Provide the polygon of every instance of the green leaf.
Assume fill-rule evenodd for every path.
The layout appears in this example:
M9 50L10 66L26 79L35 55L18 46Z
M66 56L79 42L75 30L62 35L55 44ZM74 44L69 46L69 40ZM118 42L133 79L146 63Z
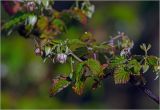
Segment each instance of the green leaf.
M83 73L82 74L84 66L84 65L83 61L81 64L80 62L77 66L75 73L76 76L75 77L76 82L80 81L81 78Z
M72 39L68 41L68 45L71 50L74 51L78 48L86 46L84 45L86 44L78 39Z
M60 19L55 19L52 21L52 25L54 25L54 27L55 27L61 30L61 31L65 31L66 29L64 22Z
M50 93L51 96L55 95L59 92L61 91L68 86L71 82L67 80L64 78L56 78L58 79L53 79L53 83L51 88Z
M86 62L86 64L89 68L90 70L93 74L93 75L97 76L101 76L104 75L102 66L101 66L100 62L99 62L96 60L92 59L88 59Z
M122 64L126 62L126 60L124 56L117 56L113 58L112 58L110 62L111 67L113 67L113 68Z
M46 56L50 54L51 52L51 47L49 46L45 46L45 48L44 48Z
M81 80L84 68L84 63L79 63L77 66L74 76L75 80L75 83L73 87L72 88L76 94L81 95L83 92L84 85L84 81L82 81L82 78Z
M143 73L147 72L148 68L149 70L149 65L145 64L146 65L142 65Z
M3 29L7 30L12 28L23 22L31 15L33 14L23 13L19 13L17 14L13 17L12 17L10 21L9 21L3 25Z
M79 95L82 95L84 87L84 82L80 81L78 82L76 82L74 86L72 88L75 93Z
M46 27L47 29L48 23L48 18L44 16L40 16L37 23L37 26L40 31L43 31ZM44 1L45 1L46 0L44 0Z
M129 68L132 72L132 74L136 75L140 75L141 66L139 62L137 60L133 59L134 60L130 60L127 66L129 67Z
M49 5L49 0L43 0L41 1L44 7L47 8Z
M150 66L154 66L158 65L158 58L154 56L148 56L147 58L147 62Z
M130 78L130 74L126 71L125 71L124 67L120 66L122 67L117 68L114 73L114 78L115 84L124 84L128 82Z

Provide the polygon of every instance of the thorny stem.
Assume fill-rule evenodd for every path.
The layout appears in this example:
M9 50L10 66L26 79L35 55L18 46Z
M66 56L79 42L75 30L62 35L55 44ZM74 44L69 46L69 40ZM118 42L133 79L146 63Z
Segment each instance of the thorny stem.
M153 92L144 85L138 85L140 86L136 86L143 91L146 95L157 103L159 104L159 97L158 97L154 94L153 93Z
M129 81L131 82L130 83L135 86L142 90L147 96L158 104L159 104L159 97L154 94L146 85L142 85L142 84L137 86L133 84L135 83L133 81L135 80L133 79ZM101 77L102 80L106 78L111 75L112 75L112 72L106 74L105 75L102 79Z

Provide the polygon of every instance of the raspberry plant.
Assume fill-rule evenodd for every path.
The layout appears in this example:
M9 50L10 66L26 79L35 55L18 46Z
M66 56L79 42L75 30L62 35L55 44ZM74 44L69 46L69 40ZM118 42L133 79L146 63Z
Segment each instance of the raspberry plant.
M67 34L67 28L75 23L79 23L85 26L87 22L92 16L96 7L88 1L81 1L80 4L77 0L71 8L60 11L54 9L54 0L35 0L33 1L24 1L18 2L20 7L17 10L11 20L10 20L2 26L2 30L9 35L10 35L12 31L17 31L20 35L30 39L34 40L35 44L35 53L37 56L41 56L44 61L48 60L54 63L61 63L62 65L67 62L70 63L70 67L71 71L69 75L60 75L52 80L52 86L50 90L50 95L52 96L56 94L71 84L73 91L79 95L83 93L85 86L89 86L87 82L89 80L91 81L90 88L94 90L101 85L103 80L109 76L113 77L115 84L125 84L129 82L138 87L142 89L150 98L159 103L159 99L146 87L146 81L144 75L148 70L152 70L155 75L157 80L160 70L160 58L152 55L148 55L147 53L151 47L151 45L144 44L140 45L140 50L144 51L144 55L135 55L131 53L134 43L129 37L122 32L118 32L116 36L111 38L109 41L105 41L101 43L96 42L94 35L90 32L84 32L83 36L78 36L74 39L67 39L69 38L62 39L61 36Z

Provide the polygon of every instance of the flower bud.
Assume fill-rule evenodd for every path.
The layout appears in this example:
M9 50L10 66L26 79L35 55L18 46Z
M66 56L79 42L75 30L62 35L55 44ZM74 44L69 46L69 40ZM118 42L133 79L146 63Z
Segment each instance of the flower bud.
M38 56L42 56L43 54L43 50L42 52L40 48L36 48L35 50L35 54Z
M66 62L67 58L67 55L63 53L59 53L61 54L57 54L56 60L60 63L62 63L62 64Z

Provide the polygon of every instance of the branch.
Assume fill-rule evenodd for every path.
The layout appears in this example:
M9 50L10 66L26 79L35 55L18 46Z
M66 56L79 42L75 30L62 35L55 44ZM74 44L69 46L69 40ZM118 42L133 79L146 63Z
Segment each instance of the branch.
M153 93L153 92L144 85L138 85L140 86L136 86L143 91L146 95L157 103L159 104L159 97L154 94Z
M132 76L130 81L131 83L131 84L137 87L143 91L147 96L158 104L159 104L159 97L154 94L153 93L146 85L141 84L137 86L134 84L135 80ZM105 75L102 79L101 77L102 80L106 78L111 75L113 74L111 72L106 74Z

